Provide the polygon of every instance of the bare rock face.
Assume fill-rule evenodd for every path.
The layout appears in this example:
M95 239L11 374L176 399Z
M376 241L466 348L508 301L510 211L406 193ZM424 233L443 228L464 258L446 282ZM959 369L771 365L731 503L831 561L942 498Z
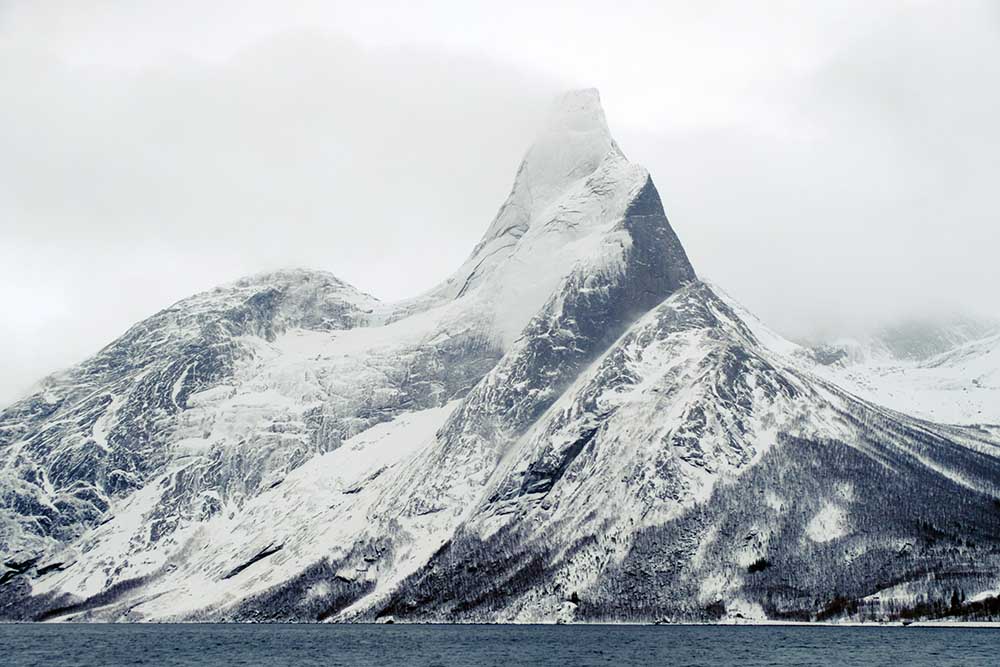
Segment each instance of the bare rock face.
M511 193L468 260L441 286L400 303L384 304L323 272L291 271L256 276L180 302L137 325L94 357L51 379L0 415L0 616L11 619L112 620L424 620L535 621L763 618L899 617L947 594L987 595L998 586L1000 542L1000 427L941 426L880 407L842 389L809 352L781 340L725 296L698 280L646 170L629 162L611 136L596 90L562 96L517 172Z

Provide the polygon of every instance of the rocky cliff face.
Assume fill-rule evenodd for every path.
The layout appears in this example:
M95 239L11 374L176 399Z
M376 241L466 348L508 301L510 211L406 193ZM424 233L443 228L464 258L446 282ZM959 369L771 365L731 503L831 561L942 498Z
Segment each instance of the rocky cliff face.
M775 336L695 275L646 170L629 162L611 137L595 90L564 95L518 171L512 192L469 259L441 286L401 303L383 304L324 273L297 271L259 276L188 299L144 321L90 360L54 378L0 415L0 616L19 619L102 620L370 620L379 618L500 621L720 619L736 615L780 618L899 613L956 590L986 596L998 586L1000 441L995 427L937 426L858 398L816 372L815 357Z

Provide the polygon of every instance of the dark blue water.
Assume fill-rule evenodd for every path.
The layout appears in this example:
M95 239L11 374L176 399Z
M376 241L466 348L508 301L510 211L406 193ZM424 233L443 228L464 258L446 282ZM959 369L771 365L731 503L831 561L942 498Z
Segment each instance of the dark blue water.
M517 626L197 625L0 625L0 664L4 667L72 667L142 665L169 667L177 665L240 665L278 667L299 665L346 666L519 666L660 665L664 666L713 665L748 667L759 665L890 665L897 667L1000 665L1000 630L976 628L828 627L775 626Z

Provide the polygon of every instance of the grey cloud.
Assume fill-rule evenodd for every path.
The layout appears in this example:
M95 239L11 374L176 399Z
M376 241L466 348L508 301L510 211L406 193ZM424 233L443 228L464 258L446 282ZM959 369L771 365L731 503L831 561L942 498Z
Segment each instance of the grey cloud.
M1000 80L1000 30L981 12L922 7L895 15L833 53L820 67L767 89L764 106L772 110L774 124L759 119L679 133L667 130L652 137L628 135L626 144L652 168L671 214L699 268L734 293L785 334L798 337L856 333L903 318L962 312L999 318L1000 236L996 210L996 179L1000 169L1000 90L989 82Z

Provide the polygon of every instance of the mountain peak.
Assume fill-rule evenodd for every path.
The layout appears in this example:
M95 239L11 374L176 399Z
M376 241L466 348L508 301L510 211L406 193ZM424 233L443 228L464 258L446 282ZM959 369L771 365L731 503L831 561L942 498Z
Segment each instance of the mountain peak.
M554 99L547 117L519 165L510 194L465 263L445 282L425 294L398 305L392 319L482 290L494 304L504 343L509 343L573 267L587 260L606 265L604 238L625 218L633 201L642 193L650 177L644 167L628 162L611 135L596 88L567 91Z
M605 115L601 102L599 91L595 88L569 90L556 98L552 104L549 114L549 126L584 132L600 132L610 137Z
M597 89L570 90L557 98L550 109L548 118L526 155L515 186L520 185L530 190L531 199L537 202L545 202L575 180L593 173L609 155L624 158L610 132Z
M491 241L514 230L519 237L527 230L530 220L593 174L604 164L610 163L619 168L626 167L628 163L610 133L597 88L566 91L552 102L548 117L526 153L518 170L511 193L497 217L474 252L474 256Z

